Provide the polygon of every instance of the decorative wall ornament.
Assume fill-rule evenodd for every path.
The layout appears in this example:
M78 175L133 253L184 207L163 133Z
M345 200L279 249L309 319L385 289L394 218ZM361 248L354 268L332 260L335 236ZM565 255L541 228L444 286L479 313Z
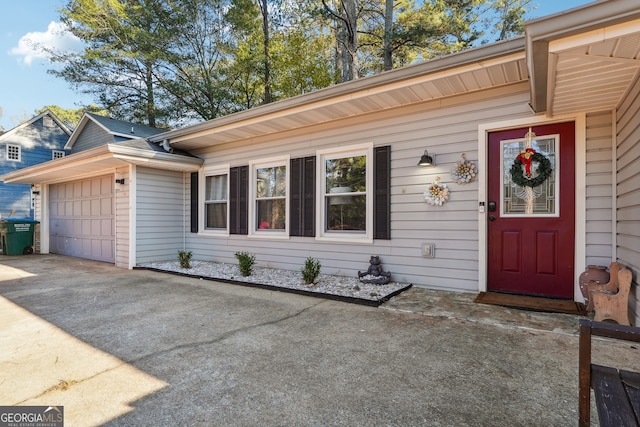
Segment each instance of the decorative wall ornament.
M440 182L440 177L436 177L435 182L429 186L427 190L424 193L425 198L428 203L435 206L442 206L449 198L449 190L446 185Z
M474 181L478 171L475 165L472 161L467 161L466 158L465 153L461 153L462 160L456 162L456 166L451 172L452 177L454 181L459 184L465 184Z

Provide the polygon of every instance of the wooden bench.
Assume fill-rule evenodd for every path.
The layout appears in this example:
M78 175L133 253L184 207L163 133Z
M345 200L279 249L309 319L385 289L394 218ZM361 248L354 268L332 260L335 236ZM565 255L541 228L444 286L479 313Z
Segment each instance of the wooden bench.
M636 342L640 342L640 328L601 322L595 322L588 319L580 319L579 355L579 427L586 427L590 425L590 406L591 390L593 388L599 420L601 427L614 426L618 427L625 426L640 426L640 373L623 370L591 363L592 336Z
M590 291L589 305L595 309L594 321L614 320L621 325L630 325L629 316L628 299L631 287L632 277L632 272L616 263L611 263L611 278L609 283L600 289L594 282L590 282L587 287ZM616 290L609 290L609 286L615 282Z
M606 291L614 293L618 292L618 273L621 268L621 264L617 262L612 262L609 267L610 275L609 282L605 284L603 283L599 283L593 280L590 280L587 285L588 299L587 312L590 312L594 310L593 302L593 298L591 296L594 291Z

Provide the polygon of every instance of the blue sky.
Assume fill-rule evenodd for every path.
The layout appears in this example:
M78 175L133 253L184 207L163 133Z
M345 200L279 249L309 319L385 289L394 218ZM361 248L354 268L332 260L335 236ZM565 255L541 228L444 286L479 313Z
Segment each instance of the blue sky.
M0 126L6 131L16 126L22 121L34 116L35 110L47 105L57 105L65 109L79 108L81 105L91 103L91 99L72 90L66 82L50 75L46 72L51 66L47 59L38 54L31 49L27 40L34 40L47 45L61 47L73 47L78 42L67 36L61 36L59 24L59 10L67 0L26 0L8 1L2 1L0 17L0 107L2 111L0 118ZM537 7L528 18L537 18L582 5L592 0L533 0Z

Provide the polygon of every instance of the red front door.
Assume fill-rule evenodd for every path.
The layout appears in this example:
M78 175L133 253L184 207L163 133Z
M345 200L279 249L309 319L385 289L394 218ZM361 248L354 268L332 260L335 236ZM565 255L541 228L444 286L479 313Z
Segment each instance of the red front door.
M528 137L529 127L489 133L488 153L488 290L521 294L573 299L575 215L575 127L573 122L531 127L533 134Z

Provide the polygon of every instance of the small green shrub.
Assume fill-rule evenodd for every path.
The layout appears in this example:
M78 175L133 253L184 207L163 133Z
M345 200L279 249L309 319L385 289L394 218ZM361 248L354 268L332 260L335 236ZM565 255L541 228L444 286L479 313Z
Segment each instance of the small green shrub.
M253 267L255 263L255 255L250 254L246 252L235 252L235 256L238 260L239 264L239 268L242 276L246 277L252 275L253 271Z
M321 264L318 260L311 257L308 257L305 261L304 267L301 269L303 279L306 284L314 283L316 279L320 272Z
M192 253L193 252L189 251L180 250L179 252L178 250L178 258L180 265L180 267L185 268L191 268L190 264L191 256L192 258Z

